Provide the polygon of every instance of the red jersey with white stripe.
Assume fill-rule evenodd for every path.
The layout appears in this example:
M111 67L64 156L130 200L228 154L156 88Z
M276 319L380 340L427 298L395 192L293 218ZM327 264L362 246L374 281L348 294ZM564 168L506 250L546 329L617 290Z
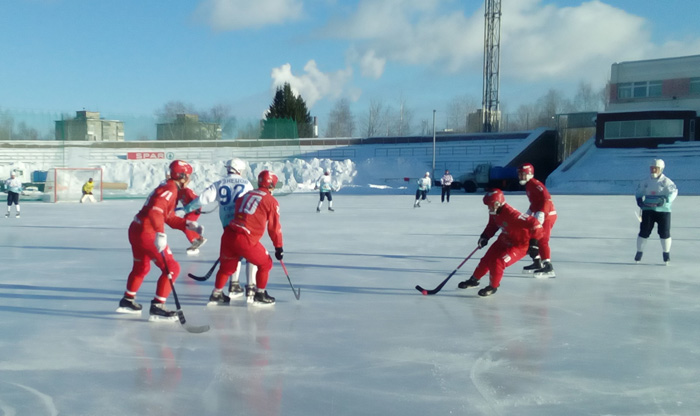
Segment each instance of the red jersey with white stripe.
M185 219L175 215L175 210L181 191L177 183L173 179L169 179L162 183L150 194L141 210L137 213L135 218L140 221L144 233L160 233L164 232L164 226L166 222L170 227L184 229L185 224Z
M556 211L555 210L550 194L542 182L532 177L525 185L527 195L530 202L529 213L543 212L546 216Z
M488 223L482 234L487 238L493 237L500 228L501 232L498 239L503 241L510 246L527 246L530 239L541 239L543 232L543 226L533 217L522 214L506 203L495 214L490 213Z
M260 240L266 229L275 248L282 247L283 243L279 213L279 203L266 189L256 189L249 192L237 199L235 206L235 214L233 219L228 226L232 228L235 232L247 232L256 243Z

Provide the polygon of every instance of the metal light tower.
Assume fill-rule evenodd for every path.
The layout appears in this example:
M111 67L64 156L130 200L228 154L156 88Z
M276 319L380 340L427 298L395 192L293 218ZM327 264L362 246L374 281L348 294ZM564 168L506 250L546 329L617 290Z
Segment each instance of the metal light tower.
M482 112L483 132L497 132L499 125L499 95L500 39L501 5L501 0L485 0L484 60L483 75L483 89Z

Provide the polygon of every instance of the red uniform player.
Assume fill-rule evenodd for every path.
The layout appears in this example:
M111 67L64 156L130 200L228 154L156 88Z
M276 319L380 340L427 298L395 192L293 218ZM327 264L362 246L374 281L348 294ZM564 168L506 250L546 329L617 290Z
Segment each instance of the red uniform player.
M490 247L477 266L470 279L460 282L458 287L463 289L478 286L481 278L488 272L490 276L490 284L477 293L481 296L489 296L495 293L500 284L505 268L517 262L527 254L535 255L538 250L538 241L542 236L542 226L534 217L524 215L506 203L502 191L498 189L493 189L484 196L483 203L489 207L489 221L478 241L478 247L482 248L488 244L488 240L501 230L496 242Z
M175 215L175 207L192 174L192 167L183 161L175 160L170 165L170 178L163 182L151 193L131 224L128 233L133 255L133 265L127 281L126 290L116 312L141 314L142 306L135 301L135 297L145 277L149 272L152 260L162 272L158 280L155 296L151 302L150 315L149 320L159 320L178 321L177 313L166 309L164 304L171 292L168 271L175 282L181 268L173 256L167 244L167 236L164 231L165 224L175 229L183 229L187 228L201 234L203 229L197 222L189 221Z
M534 273L536 277L555 277L554 271L551 261L551 251L549 243L552 229L557 219L557 214L549 192L542 182L534 178L534 165L527 163L520 166L518 170L519 181L521 185L525 185L526 191L530 204L526 214L534 216L543 226L543 234L541 239L539 239L539 255L533 259L533 264L523 268L523 273Z
M281 261L283 257L283 240L279 215L279 203L272 195L272 191L275 187L278 180L277 176L266 170L258 174L258 189L250 191L236 200L234 218L225 228L221 240L220 257L220 267L216 276L215 287L209 300L210 304L226 304L231 300L222 291L230 275L236 272L240 258L245 258L252 264L258 267L256 278L257 290L254 296L253 305L271 305L275 304L275 299L267 294L266 287L270 270L273 264L269 254L260 241L266 229L275 249L275 257Z

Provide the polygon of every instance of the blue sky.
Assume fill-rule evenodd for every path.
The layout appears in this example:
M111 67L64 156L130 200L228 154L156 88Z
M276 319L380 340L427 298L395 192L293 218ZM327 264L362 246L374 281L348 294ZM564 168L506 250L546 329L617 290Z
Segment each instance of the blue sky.
M0 67L0 107L71 112L85 108L109 114L151 115L169 101L181 101L203 110L220 104L229 105L240 120L259 118L269 105L277 85L287 82L303 97L322 128L335 101L347 97L357 117L368 110L371 100L398 108L401 102L414 113L414 121L431 118L435 108L439 118L456 99L481 104L483 44L483 1L459 0L204 0L176 1L154 0L15 0L3 2L0 24L3 63ZM612 62L700 54L700 32L692 18L700 9L696 1L676 0L657 2L626 0L588 1L502 0L500 101L505 112L514 112L519 105L532 103L553 87L572 97L581 81L600 89L606 83Z

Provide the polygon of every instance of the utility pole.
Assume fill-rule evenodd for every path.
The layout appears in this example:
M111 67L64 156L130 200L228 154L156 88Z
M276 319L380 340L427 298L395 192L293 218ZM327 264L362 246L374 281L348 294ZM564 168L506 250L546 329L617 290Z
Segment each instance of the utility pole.
M482 132L497 132L499 129L499 90L500 78L499 74L500 68L500 33L501 11L501 0L485 0L485 13L483 81L482 119L483 125Z

